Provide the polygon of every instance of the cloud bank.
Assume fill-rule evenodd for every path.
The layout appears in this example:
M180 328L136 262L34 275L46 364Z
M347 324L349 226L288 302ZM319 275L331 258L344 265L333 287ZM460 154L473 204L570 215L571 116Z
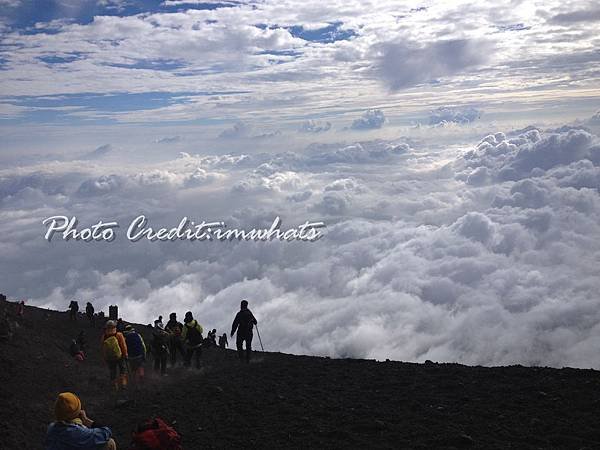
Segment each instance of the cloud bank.
M192 310L203 325L227 330L241 298L248 298L260 322L262 338L270 350L344 357L390 358L415 361L433 360L492 365L517 363L597 367L599 313L597 261L600 250L600 147L596 136L584 130L547 131L531 128L516 134L494 133L475 143L441 151L400 140L311 145L301 152L209 155L182 154L179 158L161 164L129 165L100 160L92 165L79 161L58 161L0 171L1 283L9 297L25 297L35 304L65 309L70 299L93 300L100 309L117 302L125 317L147 323L156 315ZM180 217L224 221L232 227L248 228L266 226L278 215L288 227L310 220L323 220L327 225L326 236L315 243L174 243L140 242L86 243L43 240L42 218L55 214L76 215L83 226L111 218L125 224L142 211L153 226L176 226Z

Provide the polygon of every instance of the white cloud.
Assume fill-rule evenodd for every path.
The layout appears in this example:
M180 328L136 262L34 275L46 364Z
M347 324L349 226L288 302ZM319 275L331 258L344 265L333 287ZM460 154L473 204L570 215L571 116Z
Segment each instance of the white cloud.
M382 110L378 109L370 109L365 112L361 117L356 119L352 122L351 129L358 130L363 130L378 129L382 127L386 122L385 114Z
M594 155L596 138L583 131L546 132L532 129L512 138L498 132L487 137L471 151L454 157L418 146L412 148L397 142L375 141L350 144L313 145L298 153L202 156L187 154L162 164L114 164L104 159L88 163L64 161L0 171L2 284L9 295L30 298L33 303L65 308L70 298L93 299L99 308L117 301L124 316L147 323L154 315L191 309L205 326L227 329L241 297L248 297L260 322L262 337L272 350L339 356L455 361L477 364L507 364L512 363L587 366L596 365L594 340L599 307L595 294L599 287L594 270L600 232L599 164ZM153 226L174 226L184 214L196 219L223 220L231 227L264 226L278 214L289 226L310 219L327 222L327 236L313 244L251 243L212 244L183 242L86 244L79 242L43 241L41 218L54 214L78 215L82 226L113 218L124 224L139 212L145 212ZM548 163L538 168L539 152L547 154ZM502 177L507 166L519 177Z
M462 108L443 106L431 111L429 117L429 125L444 125L449 123L464 124L468 124L480 118L482 113L481 111L471 107L466 107Z
M378 49L379 59L377 68L380 75L392 90L397 90L428 82L436 81L441 78L464 73L487 62L493 52L493 45L490 41L467 39L452 39L448 40L441 40L423 45L404 41L393 42L381 44Z
M330 130L332 126L330 122L320 122L313 120L308 120L303 122L299 129L300 132L305 133L320 133L325 132Z

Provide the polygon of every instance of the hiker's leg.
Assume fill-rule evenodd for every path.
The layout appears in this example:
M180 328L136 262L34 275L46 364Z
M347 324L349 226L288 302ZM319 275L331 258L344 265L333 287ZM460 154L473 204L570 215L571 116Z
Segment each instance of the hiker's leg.
M120 371L119 383L122 388L126 388L128 383L127 365L125 360L121 359L120 361L119 359L119 373Z
M181 340L178 340L177 342L177 346L183 360L185 361L186 353L183 343Z
M113 361L109 361L108 364L110 379L114 390L118 390L117 371L117 363Z
M196 350L196 369L199 369L200 367L200 359L202 356L202 347L198 347Z
M192 355L193 353L193 349L188 348L185 355L184 361L184 365L188 368L191 364Z
M239 333L237 334L236 343L238 354L238 356L240 360L243 360L244 356L243 351L243 342L244 340L242 336L241 337Z
M174 367L176 363L176 344L174 340L172 340L169 345L170 353L170 362L172 367Z
M251 333L250 335L246 337L246 361L249 362L251 357L252 348L251 344L252 342L253 336Z

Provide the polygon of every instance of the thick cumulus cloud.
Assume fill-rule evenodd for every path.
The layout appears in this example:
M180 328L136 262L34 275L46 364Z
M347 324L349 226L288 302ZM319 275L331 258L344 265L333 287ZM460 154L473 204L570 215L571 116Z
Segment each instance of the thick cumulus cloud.
M352 122L351 129L356 130L367 130L378 129L382 127L387 122L385 115L383 111L379 109L371 109L364 112L362 116L356 119Z
M226 331L242 297L247 298L260 322L262 337L269 349L299 353L422 361L427 359L489 365L517 363L599 367L598 346L600 307L597 263L600 252L600 164L597 137L584 130L545 131L533 127L508 136L498 131L458 152L433 150L400 140L311 145L301 152L203 156L188 154L159 165L112 165L109 160L56 162L0 171L1 286L11 298L28 298L30 303L64 309L70 299L93 300L99 309L117 302L125 318L148 323L155 315L192 310L204 326ZM231 227L266 227L279 215L285 227L322 219L327 225L326 235L317 242L128 242L121 231L115 242L44 241L42 219L53 214L77 215L82 226L113 219L126 226L129 220L144 212L152 226L175 226L184 215L196 220L223 220Z
M310 119L302 123L298 131L302 133L320 133L325 132L330 130L332 126L330 122L321 122Z
M480 118L482 113L480 110L472 107L464 107L466 108L443 106L445 107L440 107L430 112L429 119L429 124L431 125L442 126L448 124L468 124Z
M563 132L553 132L541 134L538 129L532 129L516 137L507 138L505 134L500 132L486 137L471 151L464 156L464 163L467 167L476 169L467 174L475 181L481 181L485 175L491 175L494 179L503 180L518 180L543 176L550 170L560 166L564 166L585 160L595 163L600 163L600 143L596 137L585 130L568 128Z

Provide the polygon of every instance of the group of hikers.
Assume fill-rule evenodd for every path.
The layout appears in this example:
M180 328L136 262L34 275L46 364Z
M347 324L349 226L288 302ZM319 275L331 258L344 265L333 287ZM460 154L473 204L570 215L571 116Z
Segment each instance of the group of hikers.
M203 328L193 316L192 311L187 311L181 324L175 312L170 313L168 322L163 325L162 316L149 325L152 337L148 348L142 335L132 324L127 324L121 319L116 320L110 319L105 322L101 339L102 356L107 366L114 392L118 393L126 390L130 379L137 389L144 378L144 367L147 355L152 354L154 361L154 370L166 376L167 360L175 367L179 353L183 357L183 366L200 368L203 347L219 347L224 349L228 347L227 334L223 333L217 340L217 329L211 330L204 339ZM117 448L109 428L96 423L87 417L78 397L74 393L66 392L58 396L55 406L55 421L48 428L45 445L45 450L82 449L102 449L113 450ZM247 300L242 300L239 311L234 318L230 334L232 338L237 332L236 343L239 360L249 363L252 351L253 328L257 325L257 320L249 309ZM72 340L69 350L72 356L80 361L84 360L88 345L85 332L81 330L76 339ZM104 315L96 314L93 306L89 301L86 306L86 314L91 326L95 327L98 316L104 319ZM69 319L76 321L80 306L73 300L69 306ZM164 422L158 425L168 431L168 427Z

